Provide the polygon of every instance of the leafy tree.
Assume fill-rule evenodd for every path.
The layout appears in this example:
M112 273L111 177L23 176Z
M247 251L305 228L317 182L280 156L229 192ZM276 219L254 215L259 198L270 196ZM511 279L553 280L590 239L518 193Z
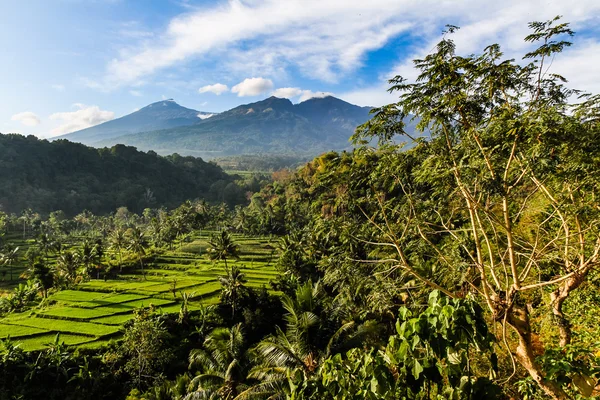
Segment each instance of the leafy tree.
M87 278L91 275L93 269L95 269L100 261L103 253L102 249L101 242L100 242L87 239L83 241L78 257L83 267L83 276Z
M47 265L41 262L36 262L33 266L32 272L32 276L39 284L44 298L47 298L48 290L53 287L54 280L54 276L51 268Z
M64 286L69 287L74 284L77 280L78 276L78 271L81 264L81 257L79 252L75 251L66 251L59 255L56 262L56 274L59 281L63 283Z
M137 309L135 312L135 317L132 324L126 329L123 338L122 350L127 359L124 370L130 374L136 387L141 388L159 379L162 367L166 365L171 356L169 351L165 345L168 337L168 333L163 323L155 313L153 309Z
M387 143L397 134L406 134L403 120L412 116L418 120L417 128L425 132L428 139L416 139L417 147L408 153L423 154L421 165L413 166L410 174L394 178L394 185L401 189L401 205L394 206L380 194L375 195L380 207L378 215L385 215L385 221L373 214L368 220L382 233L371 241L391 250L381 262L391 271L398 270L430 288L438 290L453 298L461 298L465 292L473 291L500 327L499 335L506 339L509 326L519 338L516 347L503 338L509 353L551 399L565 399L569 397L561 383L547 378L548 374L536 359L534 348L535 336L539 335L531 321L534 297L546 296L548 300L538 304L554 316L562 347L571 342L571 325L563 310L564 302L584 281L600 260L600 210L594 205L600 189L596 176L600 175L598 160L599 149L597 112L600 101L598 96L583 96L579 104L570 104L570 98L579 93L565 88L562 76L545 73L550 60L570 44L561 37L573 35L568 25L555 20L530 23L532 33L525 38L526 42L541 42L541 46L523 57L533 61L523 66L503 57L498 45L488 46L481 55L457 56L453 42L447 37L439 43L435 52L414 63L420 74L416 83L408 83L401 77L392 78L390 92L400 92L399 102L375 110L373 119L356 131L355 140L376 137ZM422 257L426 250L429 260Z

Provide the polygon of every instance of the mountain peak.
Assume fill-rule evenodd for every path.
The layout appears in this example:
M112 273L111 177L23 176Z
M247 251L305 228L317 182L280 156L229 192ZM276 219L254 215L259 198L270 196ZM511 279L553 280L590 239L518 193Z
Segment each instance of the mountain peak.
M164 99L150 104L132 113L116 119L88 128L61 136L60 138L65 138L72 141L78 141L82 143L92 145L97 142L125 135L146 131L173 128L181 126L191 125L201 120L200 115L208 114L181 106L172 99Z
M174 99L170 98L171 99L166 99L152 103L140 109L139 111L146 109L160 107L181 108L187 109L174 101Z
M293 103L289 99L285 98L280 98L273 96L268 98L260 101L239 106L231 110L237 113L258 112L263 112L269 110L273 110L281 112L293 112L294 108Z

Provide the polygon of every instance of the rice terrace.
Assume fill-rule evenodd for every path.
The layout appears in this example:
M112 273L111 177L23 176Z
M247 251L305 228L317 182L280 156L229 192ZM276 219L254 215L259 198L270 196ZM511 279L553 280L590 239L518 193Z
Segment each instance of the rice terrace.
M181 247L152 256L143 274L138 270L109 279L92 279L75 285L72 289L62 290L49 295L43 307L12 314L0 320L0 339L10 338L23 349L29 351L42 349L53 343L57 333L64 344L85 348L101 347L111 340L118 340L122 334L124 324L134 318L134 309L153 307L160 313L177 314L181 312L184 301L188 312L195 312L208 305L219 303L221 288L219 277L224 275L225 261L211 261L207 256L208 242L211 232L204 231L190 236ZM275 244L270 238L231 235L240 248L239 258L228 261L229 265L239 266L250 287L270 287L269 282L278 276L273 264L276 259ZM14 245L24 250L34 241L13 240ZM15 268L16 273L23 271Z

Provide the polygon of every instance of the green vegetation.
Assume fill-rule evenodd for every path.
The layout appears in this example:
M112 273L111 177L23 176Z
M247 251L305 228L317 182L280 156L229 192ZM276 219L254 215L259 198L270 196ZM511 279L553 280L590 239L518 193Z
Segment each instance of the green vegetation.
M244 203L244 189L236 185L233 179L214 164L205 162L198 158L175 155L162 157L153 152L146 153L119 144L111 148L96 149L63 140L49 142L32 136L10 135L0 135L0 164L3 172L0 176L0 211L19 213L29 208L43 214L58 210L72 216L85 210L98 214L106 214L123 205L132 211L140 213L147 207L165 206L171 208L177 206L187 199L205 199L209 201L225 201L232 205Z

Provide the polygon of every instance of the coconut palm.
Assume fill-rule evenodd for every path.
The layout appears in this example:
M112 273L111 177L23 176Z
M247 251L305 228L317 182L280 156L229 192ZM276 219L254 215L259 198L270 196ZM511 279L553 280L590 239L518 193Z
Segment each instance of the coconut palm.
M55 247L53 239L50 234L46 233L41 233L37 239L36 238L36 243L43 253L45 258L49 258L48 257L49 252L54 250Z
M232 316L234 316L239 298L248 290L244 285L247 281L244 274L241 272L240 268L234 265L229 268L225 267L226 275L219 277L219 281L222 287L221 296L222 301L227 304L230 304L232 308Z
M80 254L74 251L66 251L59 255L57 259L56 268L57 276L61 282L63 282L67 287L74 283L77 278L78 272L77 274L78 269L81 264Z
M232 400L248 388L246 383L250 365L249 363L248 350L241 324L237 324L230 329L226 328L218 328L212 331L206 338L204 342L204 349L197 349L192 351L189 356L190 368L199 368L201 372L191 380L186 400L212 398L227 400Z
M127 238L123 229L117 228L110 233L109 240L109 247L113 250L118 252L119 258L120 271L122 271L122 250L127 247Z
M146 253L146 250L149 246L143 231L136 227L129 230L128 240L128 244L127 248L135 254L137 255L140 263L142 275L145 277L144 270L143 257Z
M248 376L262 382L248 389L246 394L270 392L273 399L282 396L288 378L299 371L307 380L314 375L324 360L333 355L361 345L367 335L375 332L378 327L373 322L357 326L354 321L345 321L344 309L337 303L328 301L319 283L313 285L310 281L297 289L294 296L282 295L283 308L288 312L283 316L286 322L285 332L277 326L275 334L266 338L257 344L255 350L263 362L253 368Z
M208 243L209 244L208 253L209 258L214 261L223 260L225 263L225 267L227 270L227 258L239 258L239 247L233 240L230 234L226 231L221 231L220 233L212 236Z
M4 265L9 267L10 273L10 281L14 280L13 279L13 266L14 262L18 259L18 255L19 247L14 247L10 244L6 244L3 252L0 256L0 262Z
M96 242L96 243L86 239L83 243L79 253L79 257L81 264L84 269L83 274L86 278L90 275L92 268L96 266L100 259L102 255L102 250L100 244Z

